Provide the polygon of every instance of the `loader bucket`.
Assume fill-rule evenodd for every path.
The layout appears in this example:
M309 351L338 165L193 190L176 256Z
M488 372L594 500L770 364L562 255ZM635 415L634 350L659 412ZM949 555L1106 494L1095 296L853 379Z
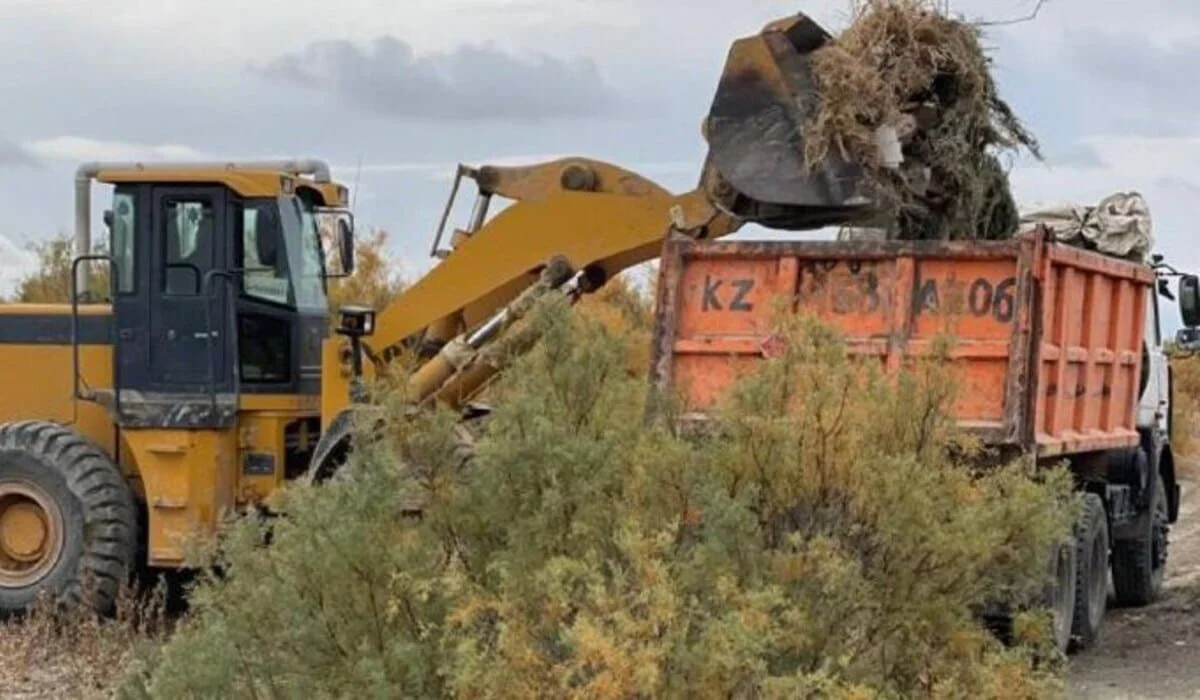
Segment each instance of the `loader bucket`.
M735 214L771 228L797 230L846 223L866 216L871 201L864 194L861 169L833 153L812 169L805 164L802 127L820 103L811 69L811 54L833 37L803 13L768 24L759 34L733 42L704 128L709 146L709 164L720 176L724 198Z

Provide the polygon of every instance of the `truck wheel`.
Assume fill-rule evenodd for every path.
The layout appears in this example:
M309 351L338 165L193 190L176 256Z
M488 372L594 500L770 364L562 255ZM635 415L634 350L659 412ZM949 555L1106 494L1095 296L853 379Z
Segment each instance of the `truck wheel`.
M25 421L0 426L0 613L22 613L43 591L70 606L84 602L97 611L110 612L123 579L131 573L137 540L136 509L128 484L112 461L75 431L53 422Z
M1130 527L1132 537L1116 539L1113 545L1112 569L1117 602L1124 606L1138 607L1147 605L1158 599L1161 594L1167 554L1168 512L1164 481L1161 475L1154 472L1150 503L1147 509L1136 517Z
M1078 566L1075 588L1075 600L1072 629L1072 649L1079 650L1090 648L1098 639L1103 616L1106 610L1109 566L1109 534L1104 502L1098 495L1088 492L1084 495L1083 510L1076 531L1077 562Z
M1071 640L1074 612L1076 605L1076 585L1078 565L1076 547L1072 540L1060 544L1052 554L1050 561L1050 571L1052 580L1045 590L1043 603L1049 610L1052 616L1052 634L1056 649L1063 654L1068 652Z

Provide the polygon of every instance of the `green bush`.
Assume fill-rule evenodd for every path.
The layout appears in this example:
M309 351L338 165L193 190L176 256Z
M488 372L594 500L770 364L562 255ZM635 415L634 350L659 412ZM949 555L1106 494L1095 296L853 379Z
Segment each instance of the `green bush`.
M293 488L283 495L268 547L261 521L243 518L228 527L215 557L223 576L205 576L193 595L193 614L173 639L131 674L125 688L132 696L298 698L349 697L622 698L881 697L1044 697L1061 691L1058 665L1041 663L1045 626L1032 616L1020 644L1004 648L971 615L985 602L1025 600L1044 583L1050 543L1070 531L1069 480L1062 471L1029 472L1017 464L978 471L967 465L977 448L958 435L946 411L954 396L946 365L930 360L892 379L846 357L834 335L811 323L789 330L783 354L742 379L723 405L711 430L699 438L676 434L669 412L647 427L645 378L629 377L623 338L554 304L537 314L544 340L507 373L495 393L501 401L464 467L461 434L450 414L405 412L401 394L388 397L386 440L359 444L341 479L316 488ZM405 516L418 502L426 515L418 520Z

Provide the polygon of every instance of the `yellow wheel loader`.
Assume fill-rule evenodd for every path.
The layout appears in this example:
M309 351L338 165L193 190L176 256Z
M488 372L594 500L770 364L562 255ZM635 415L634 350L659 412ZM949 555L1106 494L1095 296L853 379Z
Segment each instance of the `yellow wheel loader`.
M91 250L91 190L94 180L113 186L107 253L80 255L73 264L72 302L64 305L0 304L0 350L6 358L0 377L5 399L0 406L0 611L24 610L43 590L73 603L85 599L100 610L110 607L120 585L136 565L175 568L184 563L184 538L196 528L212 528L223 512L259 502L290 476L303 473L319 432L320 351L328 316L318 219L332 215L342 224L339 251L351 250L352 219L346 210L347 190L331 180L326 164L316 160L256 163L96 163L79 166L76 182L76 250ZM111 293L106 303L84 303L91 263L108 267Z
M547 293L587 294L624 269L657 257L666 235L676 233L703 239L728 235L749 221L784 230L814 228L860 219L869 208L853 165L831 159L811 169L804 166L800 127L812 106L807 55L830 37L804 16L796 16L733 44L703 131L710 147L697 189L678 195L613 164L574 158L522 168L460 168L454 190L464 178L476 181L479 193L471 222L444 240L445 217L432 251L440 263L385 309L344 308L331 336L320 218L337 223L334 256L345 273L353 270L353 218L346 209L347 193L319 160L257 163L88 164L77 175L77 251L91 251L91 186L94 180L113 185L108 252L77 257L69 305L0 305L0 378L6 400L0 407L0 610L20 611L42 591L103 610L111 606L121 579L136 566L182 567L188 534L213 529L223 513L258 505L289 479L328 477L345 458L355 386L365 378L391 369L401 352L413 351L421 362L408 378L418 399L463 408L502 367L487 351L502 339L518 348L537 339L512 328L533 298ZM111 293L107 304L82 303L92 263L109 266ZM510 198L512 205L488 218L492 198Z

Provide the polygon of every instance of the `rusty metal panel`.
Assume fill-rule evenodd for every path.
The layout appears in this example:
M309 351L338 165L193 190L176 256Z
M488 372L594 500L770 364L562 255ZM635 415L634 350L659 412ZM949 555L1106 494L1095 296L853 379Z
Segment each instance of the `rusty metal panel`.
M1148 267L1063 245L1050 245L1041 264L1042 297L1036 411L1034 421L1040 454L1054 456L1123 446L1137 442L1137 409L1146 295L1151 291L1156 276Z
M953 356L965 386L953 410L961 424L989 442L1055 455L1136 443L1136 394L1144 292L1155 276L1148 268L1050 242L1041 234L997 242L754 242L671 240L665 245L659 284L652 378L657 390L684 400L684 415L700 422L740 374L771 353L776 308L781 302L787 312L814 314L841 332L852 355L897 372L911 358L929 352L939 333L952 333L956 338Z

